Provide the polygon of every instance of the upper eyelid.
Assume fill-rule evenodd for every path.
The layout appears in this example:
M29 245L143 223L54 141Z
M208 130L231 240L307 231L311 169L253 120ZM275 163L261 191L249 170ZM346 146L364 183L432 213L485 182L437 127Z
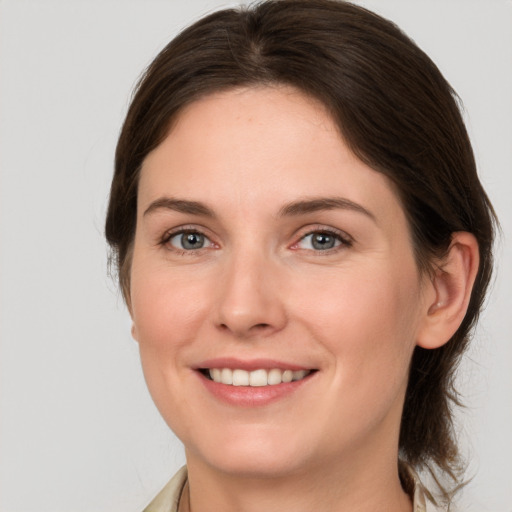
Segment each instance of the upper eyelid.
M327 233L339 237L345 244L350 243L350 244L354 243L354 238L345 231L334 227L320 224L304 226L296 231L292 238L293 240L290 245L295 245L304 238L315 233ZM216 236L211 234L211 230L202 225L194 224L184 224L167 230L164 233L160 238L158 242L160 244L165 244L173 237L182 233L192 232L196 232L206 237L212 244L219 245L218 241L215 240Z
M209 237L197 231L188 231L179 231L175 233L171 233L170 235L164 243L164 245L168 245L172 246L174 250L181 252L182 251L193 253L198 253L206 249L210 249L216 245ZM176 247L171 241L176 238L181 241L177 243L179 244L183 242L183 238L188 234L193 234L198 235L204 239L205 243L202 247L185 249L186 248Z
M157 246L164 249L169 252L182 255L199 255L203 253L203 251L211 250L213 248L218 248L218 244L212 240L212 237L204 233L204 231L195 227L180 226L180 227L173 228L165 232L163 236L157 241ZM204 237L209 242L208 246L195 249L182 249L170 243L173 238L188 233L197 233Z
M306 237L312 234L317 233L326 233L331 234L337 236L341 239L346 242L354 242L354 238L345 231L332 227L321 225L315 226L309 226L305 227L298 231L296 238L296 243Z
M184 233L192 233L196 232L202 235L211 240L212 236L209 234L209 230L203 226L193 225L182 225L166 230L161 237L162 241L168 240L174 236Z
M324 226L317 226L313 227L309 226L300 232L295 236L294 241L287 247L291 250L305 252L320 256L324 256L336 254L353 246L355 242L353 237L344 231L335 228ZM328 249L320 250L299 247L299 244L307 237L316 233L324 233L337 238L340 243L336 246Z

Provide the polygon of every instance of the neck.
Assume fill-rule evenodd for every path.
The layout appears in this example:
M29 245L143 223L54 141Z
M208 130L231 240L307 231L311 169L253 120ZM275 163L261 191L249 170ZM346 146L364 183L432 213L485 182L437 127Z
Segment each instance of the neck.
M215 509L225 512L281 512L285 511L306 512L313 510L321 510L325 512L362 512L379 510L379 512L412 512L411 500L403 490L400 483L396 459L385 458L380 454L373 454L371 458L362 460L359 453L356 464L339 464L333 465L333 461L324 461L316 467L310 467L304 472L283 476L262 477L219 472L198 460L188 456L189 482L187 501L191 512L210 512Z

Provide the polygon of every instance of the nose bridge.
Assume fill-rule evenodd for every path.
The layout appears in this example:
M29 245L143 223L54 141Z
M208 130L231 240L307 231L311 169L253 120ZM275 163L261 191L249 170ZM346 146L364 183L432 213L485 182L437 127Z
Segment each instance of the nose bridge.
M279 288L276 278L276 268L277 262L273 261L263 248L249 244L241 244L232 250L230 255L225 262L225 267L220 277L218 303L217 322L218 326L229 331L239 337L249 337L256 334L269 334L283 328L286 320L284 305L280 299Z

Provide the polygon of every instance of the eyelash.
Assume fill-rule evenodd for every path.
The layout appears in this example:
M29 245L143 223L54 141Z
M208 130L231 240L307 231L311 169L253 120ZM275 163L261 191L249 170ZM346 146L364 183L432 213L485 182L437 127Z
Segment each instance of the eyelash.
M184 227L178 228L167 233L163 236L158 245L163 246L161 247L169 246L171 241L174 237L181 236L188 234L196 234L202 236L206 240L212 245L215 245L207 235L203 233L200 229L190 226L192 227ZM172 247L167 250L171 250L179 255L185 256L194 255L198 255L203 252L203 250L210 248L208 247L202 247L198 249L180 249L174 246L170 246Z
M353 246L353 240L344 232L329 228L319 226L312 229L311 228L289 247L293 250L304 250L309 251L318 255L327 255ZM205 250L216 244L206 235L199 228L192 227L182 227L166 233L159 242L159 245L164 247L170 245L170 241L175 237L190 234L196 234L202 236L209 242L210 246L196 249L180 249L174 246L170 250L180 255L199 255ZM301 249L298 245L308 237L313 235L325 235L334 238L338 244L331 248L315 250L313 249Z
M310 228L307 232L300 237L298 241L294 243L291 247L294 250L301 250L301 248L296 246L308 237L314 235L325 235L334 238L338 245L328 249L319 250L309 249L303 249L311 252L318 256L331 254L338 251L351 247L353 244L353 239L343 232L332 228L326 228L322 226L319 226L314 228Z

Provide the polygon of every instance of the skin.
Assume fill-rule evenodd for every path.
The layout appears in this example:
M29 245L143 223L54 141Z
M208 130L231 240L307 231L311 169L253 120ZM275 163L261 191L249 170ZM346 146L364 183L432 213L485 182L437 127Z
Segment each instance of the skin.
M150 392L164 419L186 446L192 511L312 510L337 511L412 511L412 504L401 488L397 470L398 434L410 360L415 344L437 346L449 339L444 303L459 297L450 279L432 280L420 276L414 257L406 216L389 181L356 158L344 142L330 116L318 102L289 87L259 87L224 92L196 101L182 111L165 140L144 160L139 185L137 222L131 271L130 303L134 338L139 342L142 364ZM219 401L205 387L195 368L202 361L215 357L270 358L317 370L312 377L294 392L266 406L239 407ZM471 277L477 257L460 242L452 252L455 267ZM351 204L314 210L285 208L292 203L321 198L341 198ZM202 249L183 250L179 233L182 228L206 235ZM310 233L332 231L336 247L323 251L312 246ZM212 216L198 210L178 211L167 199L191 200L208 208ZM467 293L457 303L461 312L467 304Z

